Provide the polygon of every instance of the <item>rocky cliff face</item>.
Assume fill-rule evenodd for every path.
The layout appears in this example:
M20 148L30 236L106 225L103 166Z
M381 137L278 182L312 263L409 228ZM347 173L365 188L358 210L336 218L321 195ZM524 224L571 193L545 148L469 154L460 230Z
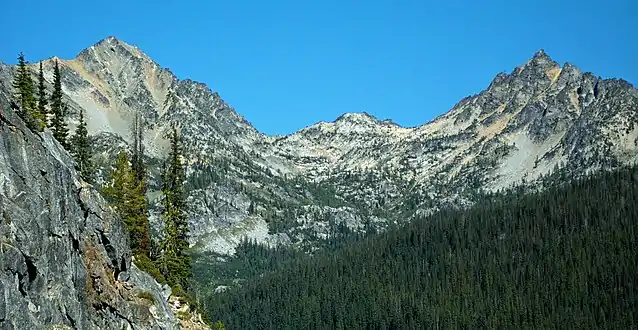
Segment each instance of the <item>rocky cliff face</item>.
M198 251L232 254L241 237L246 236L265 243L305 245L329 235L336 225L344 224L353 230L363 230L369 226L382 227L391 222L407 220L417 213L430 212L440 207L471 205L474 194L483 190L495 190L534 181L555 169L568 169L574 174L601 170L636 161L638 153L638 91L627 82L615 79L603 79L582 71L568 63L561 66L542 51L508 74L499 73L484 91L465 98L449 111L432 121L419 127L405 128L386 120L379 120L365 113L348 113L332 122L321 122L287 136L266 136L257 131L217 94L204 85L190 80L180 80L135 47L110 37L83 51L73 60L62 60L63 87L72 110L68 121L73 128L73 112L85 111L95 143L95 160L102 165L103 174L117 152L128 148L131 117L137 111L144 117L147 130L145 140L152 177L149 197L153 205L157 204L157 172L166 148L166 133L173 124L181 129L187 154L192 243ZM13 67L0 64L0 92L8 95ZM155 212L152 220L157 235L162 222ZM50 83L52 59L43 62Z
M122 223L110 210L95 189L79 179L70 156L54 139L48 130L40 134L31 133L10 108L5 98L0 96L0 329L177 329L179 323L167 301L171 288L160 287L155 280L132 264L128 238Z

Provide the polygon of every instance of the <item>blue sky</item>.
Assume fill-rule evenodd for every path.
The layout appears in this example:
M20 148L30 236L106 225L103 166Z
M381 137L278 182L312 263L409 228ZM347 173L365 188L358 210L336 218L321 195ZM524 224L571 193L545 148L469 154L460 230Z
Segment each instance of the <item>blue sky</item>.
M509 72L516 66L522 64L541 48L559 63L569 62L603 77L619 77L638 85L638 0L577 1L546 0L524 1L465 1L451 0L429 1L370 1L276 1L174 1L148 0L91 2L70 0L57 2L25 0L3 2L3 16L0 22L0 60L14 64L17 52L23 51L31 62L55 55L71 59L81 50L110 35L139 47L164 67L169 67L180 79L188 78L206 83L263 133L274 134L288 133L319 121L332 121L342 113L366 111L382 119L390 118L404 126L420 125L447 111L461 98L478 92L487 87L494 76L501 71Z

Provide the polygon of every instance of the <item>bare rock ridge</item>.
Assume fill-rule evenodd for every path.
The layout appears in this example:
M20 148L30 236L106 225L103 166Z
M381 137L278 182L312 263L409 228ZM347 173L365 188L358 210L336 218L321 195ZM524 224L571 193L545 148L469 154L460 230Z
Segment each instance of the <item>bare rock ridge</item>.
M343 224L357 232L369 226L382 227L391 222L408 220L416 214L424 214L445 206L468 206L477 192L495 190L517 185L534 185L540 177L557 170L567 170L574 175L612 168L638 160L638 90L628 82L617 79L601 79L568 63L561 66L541 50L509 73L498 73L484 91L461 100L450 110L424 125L408 128L362 113L347 113L331 122L321 122L284 136L268 136L259 132L216 93L203 84L187 79L181 80L168 70L161 67L139 49L113 37L109 37L84 50L73 60L60 59L65 97L73 112L84 111L95 146L95 159L100 165L103 176L117 151L127 150L132 115L137 111L143 115L147 129L145 140L151 179L149 196L153 207L157 203L157 170L166 149L166 133L173 125L180 128L187 156L191 235L191 243L202 253L232 254L243 235L267 244L290 244L305 246L329 236L335 224ZM0 64L0 95L9 96L13 66ZM44 60L45 76L51 82L52 59ZM161 224L156 208L152 207L154 227L157 235ZM75 120L72 112L67 122L73 127Z
M67 152L63 150L48 130L40 134L33 134L10 108L4 96L0 96L0 329L178 329L178 322L166 300L171 288L163 288L151 277L132 265L128 239L122 221L112 213L96 190L79 179L74 167L74 162Z

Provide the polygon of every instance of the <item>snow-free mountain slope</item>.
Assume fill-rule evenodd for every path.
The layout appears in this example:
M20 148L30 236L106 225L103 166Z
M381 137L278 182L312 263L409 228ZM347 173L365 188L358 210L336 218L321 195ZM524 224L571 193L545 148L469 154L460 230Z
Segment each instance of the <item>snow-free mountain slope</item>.
M416 212L430 212L442 206L462 206L471 204L474 195L481 190L495 190L526 182L533 185L534 180L557 169L567 168L574 174L601 170L637 161L638 91L624 80L599 78L568 63L559 65L542 50L510 73L499 73L484 91L463 99L447 112L419 127L405 128L386 120L379 120L366 113L347 113L331 122L320 122L286 136L267 136L259 132L218 95L203 84L186 79L182 80L157 64L139 49L113 37L109 37L84 50L74 60L57 59L62 67L63 87L71 109L68 120L73 128L76 111L85 111L94 140L96 160L102 165L101 174L116 153L127 148L131 119L137 111L142 115L147 129L145 141L151 175L150 203L157 205L158 171L166 146L165 135L172 126L178 127L184 140L188 170L192 243L198 250L226 254L232 252L243 235L271 244L293 244L307 246L329 234L335 224L343 223L354 230L363 230L365 224L381 227L390 222L408 220ZM0 92L9 95L13 67L0 64ZM52 64L56 57L44 61L47 80L51 82ZM156 230L162 224L154 206L153 220Z

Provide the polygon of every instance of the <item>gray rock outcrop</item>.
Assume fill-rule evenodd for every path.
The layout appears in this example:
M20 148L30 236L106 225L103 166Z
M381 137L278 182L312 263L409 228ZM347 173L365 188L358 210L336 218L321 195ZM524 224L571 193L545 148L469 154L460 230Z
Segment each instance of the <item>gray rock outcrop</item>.
M114 215L94 188L78 178L72 157L54 140L50 131L36 134L27 129L22 121L10 108L6 99L0 94L0 329L176 329L178 325L161 287L148 275L132 265L128 236L121 220Z

